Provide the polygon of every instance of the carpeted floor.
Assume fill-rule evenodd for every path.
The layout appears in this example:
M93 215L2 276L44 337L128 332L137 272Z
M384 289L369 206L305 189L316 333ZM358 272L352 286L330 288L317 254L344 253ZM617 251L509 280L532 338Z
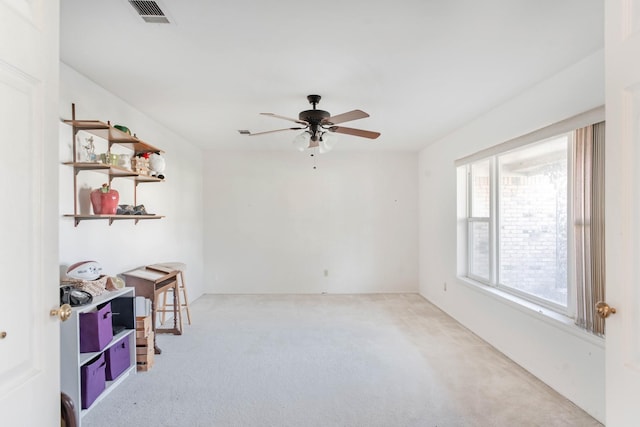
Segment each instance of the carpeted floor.
M131 376L83 418L83 427L156 426L276 427L391 426L440 427L478 426L600 426L598 422L505 357L416 294L380 295L205 295L191 305L193 326L186 325L183 336L159 335L157 342L164 352L156 357L154 369Z

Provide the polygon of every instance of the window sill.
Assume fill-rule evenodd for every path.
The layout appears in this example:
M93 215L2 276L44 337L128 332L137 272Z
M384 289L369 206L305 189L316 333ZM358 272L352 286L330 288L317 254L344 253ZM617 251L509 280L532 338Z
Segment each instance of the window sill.
M583 329L575 325L573 320L569 317L554 311L495 288L477 282L465 277L458 277L458 280L467 287L532 317L564 331L576 337L584 340L603 349L605 346L605 339L590 333Z

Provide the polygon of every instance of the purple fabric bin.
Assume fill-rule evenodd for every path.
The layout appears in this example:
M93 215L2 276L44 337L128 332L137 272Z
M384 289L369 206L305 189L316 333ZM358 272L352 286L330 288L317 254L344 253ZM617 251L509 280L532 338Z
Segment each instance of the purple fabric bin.
M112 318L111 305L108 303L95 312L79 313L80 344L80 353L101 351L113 339Z
M115 379L130 366L130 353L129 336L126 336L111 347L105 351L106 369L106 380L111 381Z
M81 367L81 408L86 409L90 407L97 398L105 389L105 370L106 364L104 354L101 354L100 356Z

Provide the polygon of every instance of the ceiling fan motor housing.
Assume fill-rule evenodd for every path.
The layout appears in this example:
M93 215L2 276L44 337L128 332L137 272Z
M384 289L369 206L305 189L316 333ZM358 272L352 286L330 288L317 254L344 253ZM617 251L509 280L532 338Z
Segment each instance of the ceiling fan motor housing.
M308 122L311 135L311 140L316 141L320 138L319 129L320 124L324 121L330 117L330 113L326 111L314 109L310 110L303 111L299 113L299 119Z
M330 117L330 113L326 111L322 110L317 110L309 110L303 111L299 113L299 119L307 122L311 124L320 124L324 119L328 119Z

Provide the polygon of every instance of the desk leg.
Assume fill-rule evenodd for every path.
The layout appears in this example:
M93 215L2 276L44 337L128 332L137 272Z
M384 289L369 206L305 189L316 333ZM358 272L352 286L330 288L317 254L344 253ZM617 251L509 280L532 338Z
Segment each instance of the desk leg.
M156 296L154 292L154 296L151 302L152 324L152 329L154 332L154 354L158 354L158 355L162 353L162 350L157 346L156 341L157 332L156 331L156 316L157 318L156 309Z

